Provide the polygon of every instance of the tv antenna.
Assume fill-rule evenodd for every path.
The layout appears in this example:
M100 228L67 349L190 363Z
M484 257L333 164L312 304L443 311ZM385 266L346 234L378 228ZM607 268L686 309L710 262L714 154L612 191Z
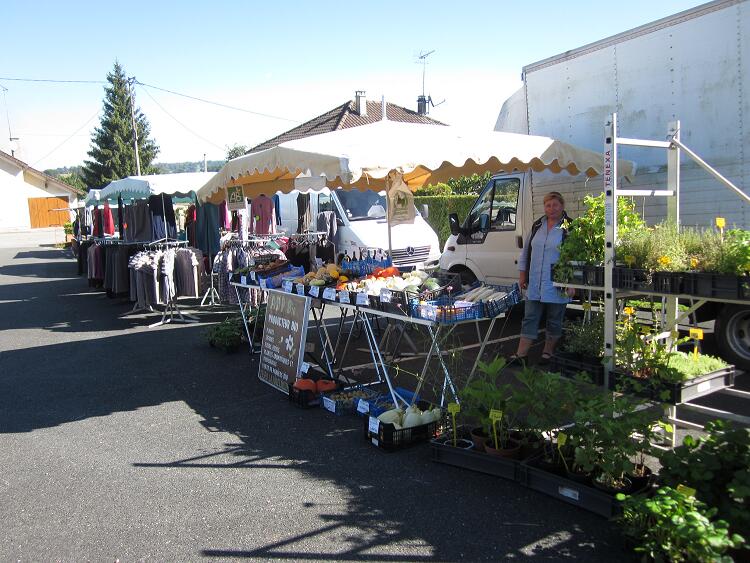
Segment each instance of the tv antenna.
M428 112L428 104L433 107L435 107L445 102L445 100L435 104L430 96L425 94L425 79L426 73L427 57L435 52L434 48L428 52L420 52L417 58L420 60L416 61L423 66L422 81L422 93L418 98L417 102L418 106L418 113L425 116Z

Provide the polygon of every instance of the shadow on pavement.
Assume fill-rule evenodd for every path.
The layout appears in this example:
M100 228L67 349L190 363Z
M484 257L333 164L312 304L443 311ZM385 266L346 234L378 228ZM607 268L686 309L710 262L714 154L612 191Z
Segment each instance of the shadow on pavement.
M218 449L172 460L132 459L132 465L148 475L157 468L180 468L204 472L207 480L216 471L247 471L251 481L255 471L292 471L303 477L285 481L282 474L271 483L273 501L283 503L282 513L299 514L302 525L295 520L267 521L268 535L247 538L241 545L207 545L199 554L210 559L239 558L300 560L417 561L497 560L502 558L575 559L585 561L630 560L617 531L603 519L497 478L431 463L426 445L391 454L379 451L363 438L363 420L355 417L336 417L320 409L300 410L291 405L283 395L257 380L255 366L246 352L228 356L207 346L202 325L127 332L117 335L5 351L0 354L0 433L22 433L88 418L181 400L200 416L204 432L227 432L237 438ZM80 332L122 327L110 314L111 309L83 294L85 279L77 278L40 284L0 286L0 319L13 315L16 321L0 320L3 329L39 327ZM311 497L305 484L330 483L342 492L334 499ZM273 510L248 504L239 518L272 517ZM65 326L78 313L80 321Z

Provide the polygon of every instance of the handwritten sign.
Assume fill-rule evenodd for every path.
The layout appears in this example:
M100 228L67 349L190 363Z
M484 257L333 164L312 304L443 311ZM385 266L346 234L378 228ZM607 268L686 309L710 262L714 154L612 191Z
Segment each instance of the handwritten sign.
M375 434L377 435L379 431L379 426L380 422L378 418L371 416L369 418L368 425L368 429L370 433Z
M323 292L323 299L334 301L336 300L336 290L333 288L325 288Z
M282 283L282 288L284 292L291 293L292 291L292 281L290 280L284 280Z
M689 331L689 335L690 339L703 340L704 336L703 330L701 329L695 328L691 328Z
M339 294L339 301L342 303L348 304L350 303L350 299L349 292L347 291L340 291Z
M274 290L269 290L258 372L259 380L287 394L288 386L294 383L302 370L310 302L309 298Z
M369 296L365 293L357 293L356 296L356 304L359 305L365 306L369 305Z
M298 295L303 296L305 295L305 288L304 284L300 283L297 283L296 286L296 291Z
M259 284L262 289L266 290L267 288L267 280L266 278L262 278L259 280Z
M381 289L380 296L380 301L383 303L390 303L391 301L391 291L387 289Z
M357 412L364 414L368 414L369 412L369 402L365 400L361 399L360 398L357 407Z
M250 273L250 277L252 281L256 281L256 272L252 271Z
M319 286L310 286L309 292L310 296L318 298L320 294L320 290Z

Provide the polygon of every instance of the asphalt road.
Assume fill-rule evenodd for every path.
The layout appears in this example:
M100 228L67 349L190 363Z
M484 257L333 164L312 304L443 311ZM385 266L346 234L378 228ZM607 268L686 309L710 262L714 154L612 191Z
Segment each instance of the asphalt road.
M207 323L221 319L221 314L200 312L200 324L145 328L150 319L139 316L120 318L131 306L89 289L65 253L51 248L0 249L0 504L3 513L0 552L1 561L131 561L136 560L177 561L216 560L465 561L512 559L607 561L631 560L615 527L602 518L501 479L433 463L426 445L387 455L364 440L360 418L336 417L322 410L300 410L289 404L283 395L258 381L248 353L228 355L208 347L203 334Z

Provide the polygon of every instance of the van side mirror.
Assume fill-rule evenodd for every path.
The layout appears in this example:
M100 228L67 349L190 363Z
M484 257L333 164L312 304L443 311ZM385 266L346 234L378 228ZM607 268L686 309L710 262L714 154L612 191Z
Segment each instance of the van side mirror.
M425 220L429 217L429 208L427 204L422 204L421 207L420 213Z
M460 230L460 226L458 217L457 213L451 213L448 217L450 230L451 234L455 236L459 234Z
M490 229L490 218L488 213L482 213L479 218L479 229L481 232L486 234Z

